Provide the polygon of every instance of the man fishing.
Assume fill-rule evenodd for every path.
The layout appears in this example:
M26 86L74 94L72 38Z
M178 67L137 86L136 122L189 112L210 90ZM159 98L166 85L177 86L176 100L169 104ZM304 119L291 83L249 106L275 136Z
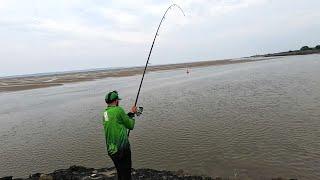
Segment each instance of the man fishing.
M176 4L172 4L172 5L168 7L163 16L158 27L151 46L140 83L134 106L131 108L131 112L127 114L125 112L119 105L119 97L117 91L110 92L105 96L105 100L108 105L104 112L103 121L104 128L108 154L113 161L117 170L119 180L131 180L131 166L132 166L130 145L128 138L130 131L134 128L135 120L133 119L135 115L140 116L144 108L139 107L139 111L136 107L144 78L154 45L156 39L158 35L159 30L164 19L167 13L171 8L176 7L180 9L184 16L185 15L181 7Z
M128 114L126 114L123 108L119 106L119 100L121 100L118 95L118 91L113 91L108 93L105 97L105 102L107 103L107 107L104 112L103 119L103 123L105 134L107 148L108 154L114 163L116 168L119 180L131 180L131 171L132 165L130 144L128 138L127 131L133 129L135 122L134 117L137 112L136 106L133 106Z

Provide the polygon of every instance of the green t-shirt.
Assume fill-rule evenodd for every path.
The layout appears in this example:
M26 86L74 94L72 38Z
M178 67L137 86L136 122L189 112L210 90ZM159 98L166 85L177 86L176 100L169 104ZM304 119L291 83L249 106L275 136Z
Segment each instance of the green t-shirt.
M134 128L135 120L127 115L122 107L116 106L108 106L105 110L103 116L103 123L105 134L107 148L108 154L112 155L124 148L126 148L130 146L127 134L128 129L132 130Z

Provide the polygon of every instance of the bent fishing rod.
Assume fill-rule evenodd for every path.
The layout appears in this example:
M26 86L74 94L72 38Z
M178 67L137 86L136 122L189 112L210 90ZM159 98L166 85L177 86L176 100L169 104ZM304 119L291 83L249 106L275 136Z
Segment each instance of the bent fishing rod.
M134 106L137 106L138 101L141 89L145 75L149 62L152 52L156 39L159 35L158 33L163 21L165 18L165 17L171 8L177 7L182 13L185 17L185 14L183 10L180 6L176 4L173 4L169 6L162 17L162 18L159 24L153 40L148 56L144 69L140 83L138 91L136 97ZM137 113L138 116L142 113L143 109L142 107L139 107L139 109ZM128 137L130 133L130 129L128 132Z

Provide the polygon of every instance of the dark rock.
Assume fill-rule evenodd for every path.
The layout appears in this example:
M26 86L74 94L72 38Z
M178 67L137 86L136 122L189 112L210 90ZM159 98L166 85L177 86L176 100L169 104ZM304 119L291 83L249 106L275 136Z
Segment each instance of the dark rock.
M41 173L35 173L37 174L29 175L29 179L28 177L26 180L39 180L39 179L41 175ZM15 180L17 180L16 178Z
M0 180L12 180L13 176L5 176L7 177L0 178Z
M78 166L74 165L75 166L71 166L69 169L70 171L77 172L87 172L95 170L92 168L87 168L82 166Z
M184 171L181 169L177 171L176 173L177 174L175 175L182 176L184 175Z
M98 169L88 168L81 166L72 166L68 169L63 169L57 170L52 173L48 174L43 174L37 173L29 176L29 178L23 179L18 180L116 180L117 178L116 172L115 168L104 168ZM214 178L203 176L194 176L188 175L182 170L178 170L177 172L167 171L161 171L150 169L132 169L132 178L135 180L224 180L224 178ZM12 176L0 178L0 180L12 180ZM274 180L286 180L281 178L275 178ZM294 180L293 178L289 180ZM19 179L14 179L17 180Z
M41 174L39 178L39 180L53 180L53 177L51 175Z

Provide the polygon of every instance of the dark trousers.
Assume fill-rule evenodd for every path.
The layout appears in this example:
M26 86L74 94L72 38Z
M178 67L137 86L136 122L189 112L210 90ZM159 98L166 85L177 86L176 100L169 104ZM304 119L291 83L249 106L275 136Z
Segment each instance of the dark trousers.
M119 151L113 155L109 155L114 163L115 166L117 171L118 176L118 180L131 180L131 170L132 166L131 155L131 151L130 147L128 148L126 148Z

